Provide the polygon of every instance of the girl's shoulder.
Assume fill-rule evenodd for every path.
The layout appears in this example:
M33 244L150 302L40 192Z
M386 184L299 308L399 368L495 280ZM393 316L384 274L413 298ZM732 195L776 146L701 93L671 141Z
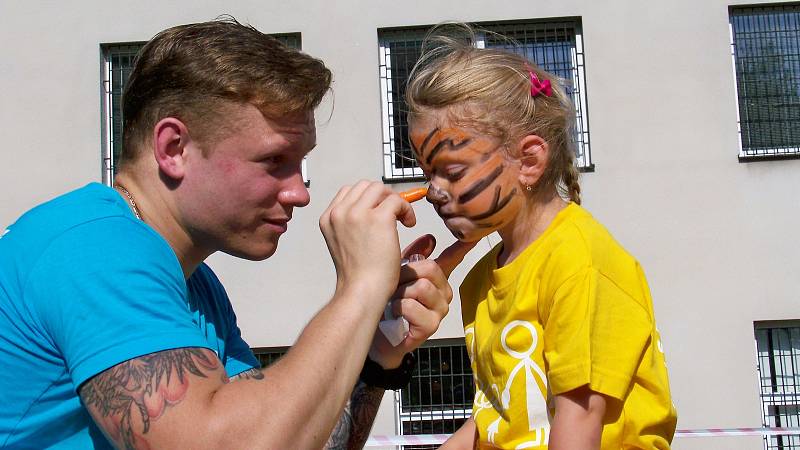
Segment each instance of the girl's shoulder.
M588 211L580 205L571 203L561 212L557 226L550 235L546 245L548 258L557 263L569 262L569 266L582 267L591 267L602 271L605 267L622 265L638 265L635 259L616 239L607 228Z

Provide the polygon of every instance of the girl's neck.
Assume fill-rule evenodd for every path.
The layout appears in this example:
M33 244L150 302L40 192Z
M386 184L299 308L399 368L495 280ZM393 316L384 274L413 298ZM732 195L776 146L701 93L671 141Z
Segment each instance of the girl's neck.
M534 200L528 200L526 205L514 221L505 228L497 231L503 242L503 247L498 257L497 266L501 267L511 262L533 242L542 235L559 212L567 206L567 202L562 199L556 192L546 195L538 195Z

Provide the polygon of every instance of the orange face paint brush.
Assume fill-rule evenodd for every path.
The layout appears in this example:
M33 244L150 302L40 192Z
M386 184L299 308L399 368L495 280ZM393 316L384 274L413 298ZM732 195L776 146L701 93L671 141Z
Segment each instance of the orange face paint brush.
M403 199L410 203L415 202L423 198L427 195L427 187L422 187L420 188L416 188L401 192L399 194Z

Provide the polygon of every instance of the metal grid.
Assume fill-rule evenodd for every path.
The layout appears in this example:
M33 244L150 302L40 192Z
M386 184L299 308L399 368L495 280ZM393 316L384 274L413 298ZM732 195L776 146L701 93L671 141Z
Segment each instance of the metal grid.
M379 72L382 100L384 179L423 179L423 172L417 165L408 138L407 106L405 102L405 90L408 78L413 67L421 55L421 47L426 28L404 30L379 30L380 52Z
M778 327L762 327L757 325L755 330L757 350L763 423L764 427L800 427L800 327L796 323L792 326ZM766 436L764 440L765 449L800 450L800 436Z
M416 350L417 366L408 387L397 392L395 396L399 422L399 429L402 435L454 433L470 415L474 396L474 383L469 357L463 339L436 343ZM418 449L432 449L436 446L403 446L405 450Z
M121 160L123 120L122 109L122 95L124 87L132 70L136 55L145 42L127 44L108 46L104 47L105 59L105 75L104 86L106 118L106 150L103 157L104 179L108 184L112 183L113 177L117 172L116 162Z
M501 48L524 55L544 68L562 78L568 91L572 97L576 113L575 142L577 166L583 170L593 170L590 152L583 43L580 19L548 20L506 22L476 23L477 28L491 32L479 38L478 45L490 48ZM379 76L382 100L384 180L405 180L422 178L422 172L417 166L408 142L407 108L404 100L405 88L409 74L420 55L421 44L429 27L378 30L380 51ZM504 39L491 33L497 33L509 39Z
M102 46L104 58L103 102L104 114L104 122L103 129L105 136L105 141L103 151L103 179L106 184L111 185L118 168L117 162L120 161L122 146L123 116L122 111L122 96L125 85L132 70L137 53L144 46L145 42L135 42L137 43L114 44ZM290 47L297 49L301 48L301 33L283 33L271 35ZM303 168L304 180L308 183L304 159Z
M800 155L800 4L752 7L733 7L730 11L731 42L737 93L741 159Z
M279 359L288 352L288 347L280 347L276 348L255 348L251 349L260 364L262 368L265 368L276 362Z

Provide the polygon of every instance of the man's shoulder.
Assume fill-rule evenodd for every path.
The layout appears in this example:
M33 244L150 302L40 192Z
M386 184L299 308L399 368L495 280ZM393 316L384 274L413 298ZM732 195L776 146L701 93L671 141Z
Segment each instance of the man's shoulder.
M38 242L47 241L74 227L97 220L110 217L121 217L125 215L126 211L120 208L120 199L112 189L97 183L93 183L61 195L43 203L33 208L24 214L14 223L9 226L4 238L9 239L13 238Z
M128 268L132 270L146 260L155 265L168 265L169 272L181 272L175 268L177 261L169 245L151 228L135 218L119 195L113 189L94 183L53 199L34 208L25 214L16 222L8 227L8 231L0 241L0 265L14 269L20 274L20 280L24 285L27 279L38 274L47 278L52 277L56 268L58 274L92 277L95 272L112 273L114 268Z

